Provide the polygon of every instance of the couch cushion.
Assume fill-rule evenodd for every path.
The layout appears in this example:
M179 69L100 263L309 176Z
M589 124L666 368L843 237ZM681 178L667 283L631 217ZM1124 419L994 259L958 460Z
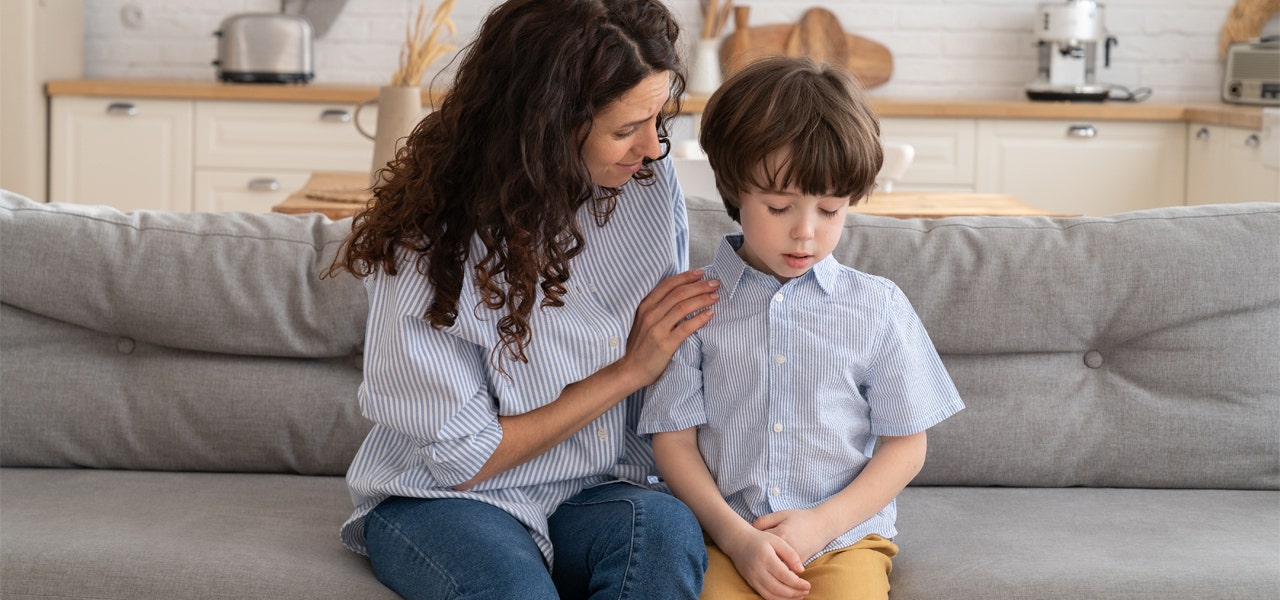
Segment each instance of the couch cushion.
M376 581L366 560L343 549L335 530L350 512L350 500L340 478L261 475L150 473L86 470L0 469L0 597L17 599L52 598L396 598ZM923 487L906 489L899 503L900 552L891 579L895 600L931 599L1078 598L1175 599L1275 597L1280 581L1280 515L1277 492L1259 491L971 488Z
M363 287L349 274L321 280L320 273L330 265L340 243L350 230L350 220L333 222L320 215L229 213L123 212L104 206L41 204L0 189L0 237L4 259L0 264L0 302L90 329L167 347L225 353L270 356L331 357L357 353L362 346L367 303Z
M399 598L376 580L366 559L346 550L337 538L338 527L351 513L351 504L342 478L244 474L149 473L74 469L0 469L0 596L9 599L80 598L134 600L141 598L225 599L230 598L312 599L317 598Z
M900 496L897 541L901 548L891 578L893 599L936 598L975 600L998 598L1071 599L1096 598L1147 600L1280 597L1280 493L1272 491L976 488L910 487Z
M360 416L356 396L367 303L362 285L352 276L319 279L351 224L317 216L146 212L124 213L102 206L44 205L0 191L0 379L4 385L0 413L0 465L19 466L343 474L370 425Z
M851 214L835 256L845 264L896 281L919 313L968 407L930 432L929 457L916 483L946 485L1083 486L1280 489L1280 262L1280 204L1244 204L1165 208L1096 218L999 217L903 220ZM707 265L720 233L736 229L718 199L689 198L693 266Z
M371 424L360 415L356 393L361 377L358 355L324 359L238 355L169 348L118 335L99 332L0 304L0 380L4 385L0 407L0 464L7 466L267 472L343 475Z

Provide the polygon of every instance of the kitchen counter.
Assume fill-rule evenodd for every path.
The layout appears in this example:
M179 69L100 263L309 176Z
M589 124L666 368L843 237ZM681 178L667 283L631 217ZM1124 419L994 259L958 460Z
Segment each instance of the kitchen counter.
M1032 206L1009 194L876 192L864 202L850 208L850 212L899 218L937 218L953 216L1053 216L1054 213ZM361 172L317 172L312 174L302 188L292 194L284 201L272 207L273 212L292 214L321 213L334 220L353 216L374 199L367 189L369 174Z
M1152 102L1132 103L1120 102L1084 103L983 100L944 101L940 100L900 100L872 97L871 104L881 117L999 118L1004 119L1071 119L1145 121L1185 121L1258 129L1262 126L1262 108L1219 103L1199 103L1185 104ZM292 84L242 84L192 80L98 79L51 81L46 86L47 95L182 99L355 103L375 98L378 92L376 85ZM701 113L707 98L694 96L684 100L681 111L685 114ZM443 97L442 91L423 90L423 105L432 105Z

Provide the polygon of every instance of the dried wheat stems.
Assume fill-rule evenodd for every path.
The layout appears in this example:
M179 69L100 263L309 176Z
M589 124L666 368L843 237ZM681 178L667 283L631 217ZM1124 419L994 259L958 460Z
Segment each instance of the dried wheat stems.
M391 86L420 87L422 75L429 66L443 55L455 49L455 45L438 42L442 26L448 30L450 35L456 35L456 26L448 16L456 0L444 0L435 12L430 23L431 30L428 35L424 26L425 0L420 5L411 31L406 24L406 42L400 53L399 67L392 77Z

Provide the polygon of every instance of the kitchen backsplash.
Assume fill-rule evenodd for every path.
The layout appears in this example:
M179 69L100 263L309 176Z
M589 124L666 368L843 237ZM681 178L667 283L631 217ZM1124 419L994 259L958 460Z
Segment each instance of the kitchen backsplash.
M808 7L822 5L836 13L845 30L885 44L894 55L894 73L889 83L872 91L872 95L897 98L1021 99L1025 84L1034 78L1036 61L1032 21L1038 0L771 0L737 1L751 7L751 24L796 22ZM92 78L150 78L213 79L216 42L212 34L226 15L243 12L277 12L280 0L86 0L85 5L85 75ZM1119 43L1112 49L1111 68L1099 70L1098 81L1134 88L1153 88L1155 100L1170 102L1215 101L1219 94L1221 67L1217 55L1219 32L1235 0L1111 0L1106 3L1105 24ZM406 24L418 8L419 0L348 0L330 30L314 42L315 83L385 85L395 70ZM456 3L451 16L459 28L455 41L461 46L468 42L494 1L466 0ZM701 23L698 0L671 0L667 2L680 17L691 45ZM425 75L425 83L455 55L451 53ZM441 0L428 0L427 10L432 12Z

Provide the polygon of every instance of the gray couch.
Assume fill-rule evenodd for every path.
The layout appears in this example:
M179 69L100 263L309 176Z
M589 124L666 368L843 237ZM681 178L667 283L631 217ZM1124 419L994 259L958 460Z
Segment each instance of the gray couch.
M853 216L837 254L843 262L898 282L925 322L969 408L931 431L928 464L900 500L900 553L891 578L894 598L1277 598L1280 587L1280 203L1160 209L1101 218L965 218L909 220ZM352 508L341 476L367 429L355 401L366 301L360 284L349 276L319 279L350 223L311 216L118 212L102 207L39 204L0 193L0 595L4 598L391 598L363 559L342 548L336 530ZM690 199L693 265L707 264L720 233L732 229L718 201Z

